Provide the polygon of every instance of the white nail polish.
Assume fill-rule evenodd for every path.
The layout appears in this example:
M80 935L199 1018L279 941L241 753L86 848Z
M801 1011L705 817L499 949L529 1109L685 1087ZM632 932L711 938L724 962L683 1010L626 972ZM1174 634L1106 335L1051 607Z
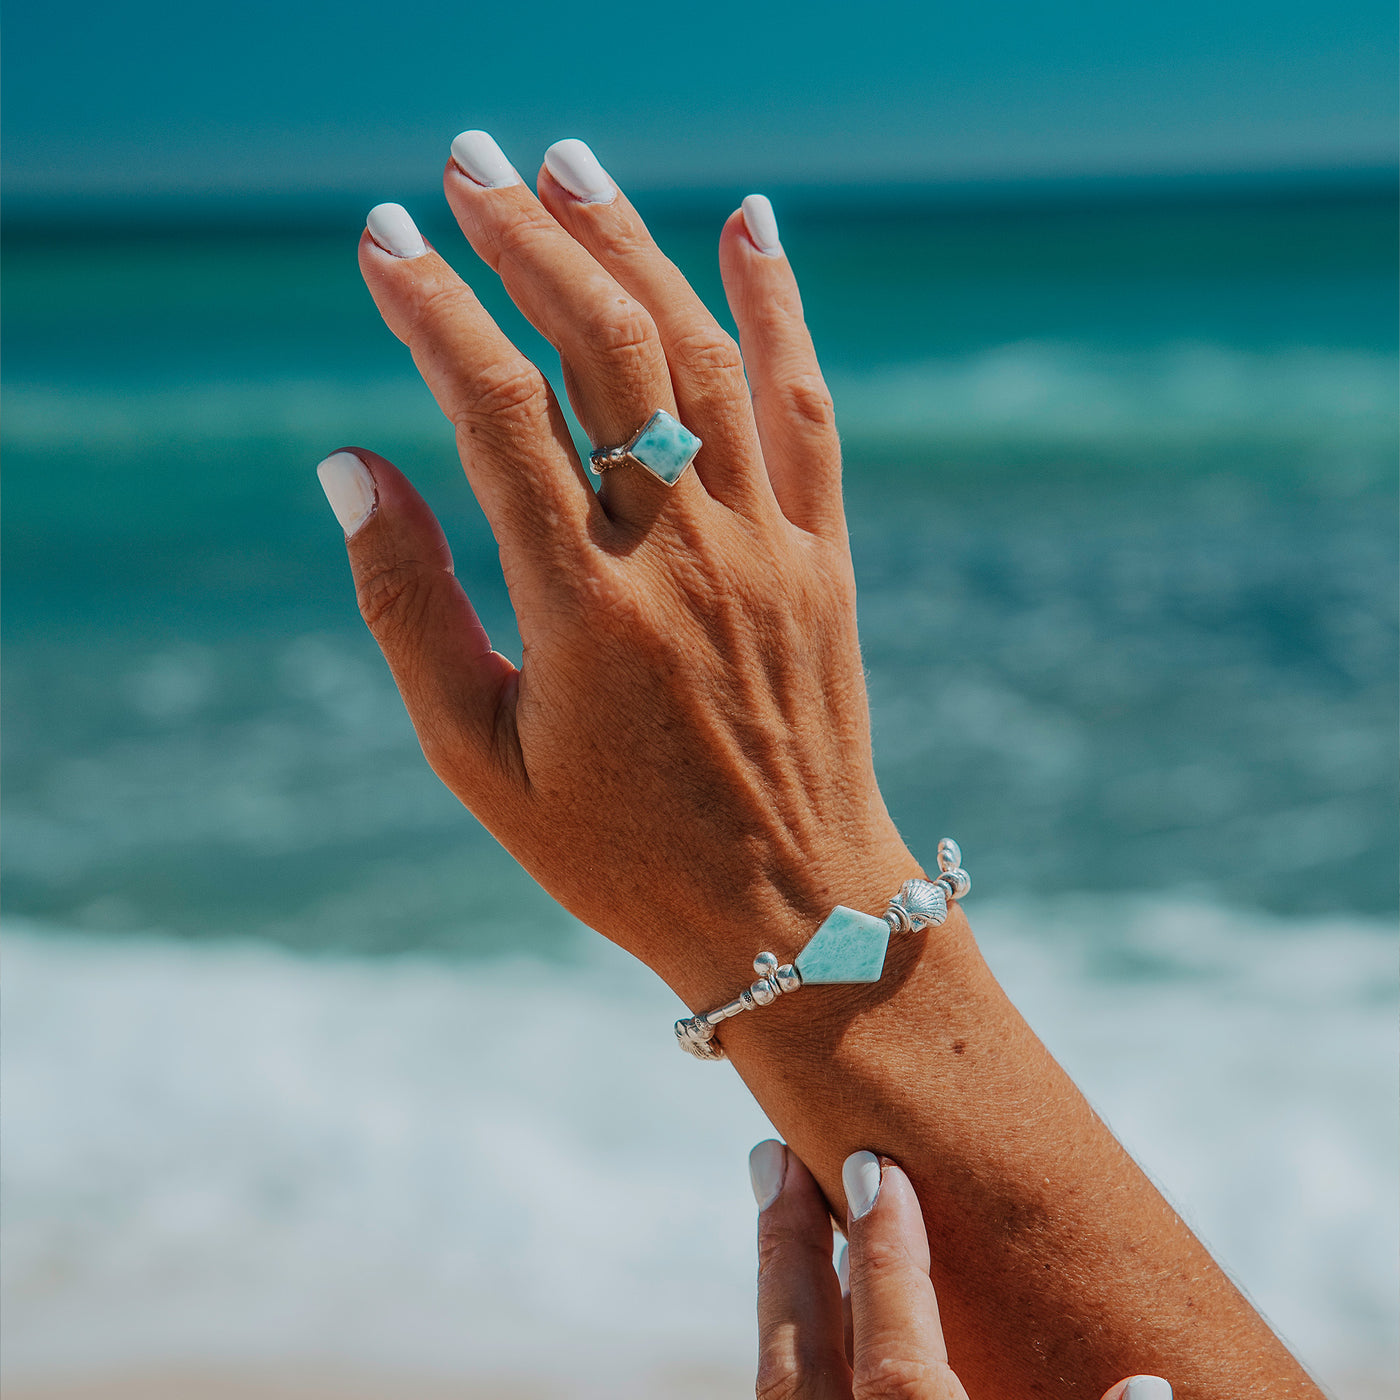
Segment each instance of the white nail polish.
M750 194L743 199L741 208L746 228L750 238L760 252L772 256L782 253L776 219L770 200L762 194Z
M459 134L451 143L451 154L455 165L472 181L485 188L500 188L521 184L521 178L494 139L486 131L468 130Z
M848 1243L843 1243L836 1264L836 1271L840 1290L843 1297L849 1296L850 1290L849 1267L849 1247Z
M1143 1375L1130 1378L1123 1393L1122 1400L1172 1400L1173 1390L1168 1381L1158 1376Z
M317 474L328 501L347 539L353 536L373 513L377 504L377 491L373 477L361 459L351 452L341 451L326 458L317 466Z
M766 1140L757 1144L750 1154L749 1165L752 1189L760 1212L767 1209L780 1194L785 1176L787 1163L787 1151L783 1144L775 1140Z
M875 1204L881 1184L881 1170L878 1156L868 1151L856 1151L845 1160L842 1170L842 1180L851 1219L858 1220L868 1214Z
M582 202L608 204L615 199L618 191L587 144L577 138L568 138L555 143L545 153L544 162L551 175L567 190Z
M425 242L411 217L403 206L393 203L384 203L374 207L367 216L366 227L373 241L383 250L398 258L405 259L416 258L427 251Z

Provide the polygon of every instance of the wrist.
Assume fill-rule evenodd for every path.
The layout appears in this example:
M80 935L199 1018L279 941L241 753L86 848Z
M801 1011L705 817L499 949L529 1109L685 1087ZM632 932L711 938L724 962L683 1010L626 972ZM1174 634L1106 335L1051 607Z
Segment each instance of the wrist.
M668 947L661 958L649 959L653 967L696 1014L728 1001L753 980L752 962L759 951L772 951L782 964L794 960L837 904L879 916L906 880L924 877L924 869L897 837L857 852L849 848L783 876L764 878L745 891L734 890L723 900L725 915L690 925L691 936Z

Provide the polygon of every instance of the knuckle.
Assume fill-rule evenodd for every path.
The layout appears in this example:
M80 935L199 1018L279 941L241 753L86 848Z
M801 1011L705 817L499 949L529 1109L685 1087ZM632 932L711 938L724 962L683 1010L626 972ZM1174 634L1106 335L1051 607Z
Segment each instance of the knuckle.
M692 331L678 338L668 349L668 358L676 370L699 377L718 376L735 376L743 373L743 364L739 348L735 340L717 327Z
M628 302L595 312L586 328L586 339L591 350L599 356L608 359L634 360L659 351L659 340L655 325L649 314L634 302Z
M835 412L833 400L827 385L818 373L794 376L782 389L783 406L787 416L804 424L830 432L835 426Z
M803 1400L804 1382L795 1363L795 1358L788 1354L774 1355L766 1350L760 1358L755 1384L755 1400Z
M463 287L448 284L432 286L424 291L414 310L414 321L415 339L425 339L435 342L442 340L460 314L463 306Z
M858 1358L854 1379L853 1391L855 1400L933 1400L938 1393L933 1373L927 1364L898 1353Z
M859 1252L853 1249L851 1255L851 1272L853 1283L873 1283L886 1278L890 1275L907 1271L911 1266L907 1250L902 1240L873 1239L863 1241Z
M558 226L543 207L514 211L510 218L498 227L487 231L489 245L499 261L518 261L523 257L533 257L538 253L540 242L551 239L558 231Z
M549 391L544 377L534 365L522 360L500 362L475 377L468 403L456 417L455 426L470 433L481 420L494 421L516 430L547 420L549 412Z
M381 642L412 631L422 620L429 606L434 581L418 562L395 560L374 565L358 576L356 582L357 601L362 617L370 630Z

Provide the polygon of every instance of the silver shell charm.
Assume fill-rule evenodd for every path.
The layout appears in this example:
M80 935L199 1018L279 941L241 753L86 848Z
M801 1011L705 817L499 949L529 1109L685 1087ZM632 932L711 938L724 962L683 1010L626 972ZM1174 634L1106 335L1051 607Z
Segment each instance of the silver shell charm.
M957 870L961 866L962 856L958 843L951 838L943 838L938 842L937 857L940 872L947 873Z
M927 927L940 925L947 917L947 894L939 883L913 878L903 885L897 899L899 905L907 915L912 931L919 931Z

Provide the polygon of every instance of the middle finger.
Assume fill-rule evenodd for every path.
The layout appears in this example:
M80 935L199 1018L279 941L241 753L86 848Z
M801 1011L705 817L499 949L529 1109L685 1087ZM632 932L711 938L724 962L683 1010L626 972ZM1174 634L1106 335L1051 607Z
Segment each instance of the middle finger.
M456 158L449 161L444 176L444 191L462 229L475 252L501 277L504 287L522 313L559 351L570 401L585 433L596 448L626 442L657 409L677 413L664 351L651 315L574 239L566 233L501 157L494 184L485 184L466 174ZM607 470L603 479L603 498L610 515L638 525L648 524L662 512L702 510L704 491L693 472L687 471L669 488L644 469L624 467Z

